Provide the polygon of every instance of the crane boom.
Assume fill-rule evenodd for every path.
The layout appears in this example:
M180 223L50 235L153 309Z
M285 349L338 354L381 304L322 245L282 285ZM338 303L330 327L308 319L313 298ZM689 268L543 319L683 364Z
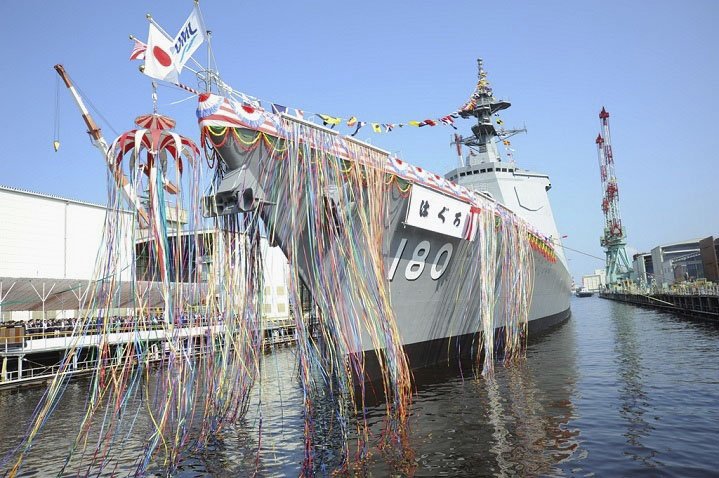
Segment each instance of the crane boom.
M82 117L88 129L88 133L92 139L93 145L99 149L102 154L105 161L112 174L116 184L122 191L126 199L137 212L141 223L141 227L146 227L149 222L148 214L140 199L131 188L130 182L122 170L115 165L109 154L109 147L102 134L101 130L97 125L87 109L81 97L77 91L64 68L62 64L56 64L54 67L58 74L62 79L72 96L82 115Z

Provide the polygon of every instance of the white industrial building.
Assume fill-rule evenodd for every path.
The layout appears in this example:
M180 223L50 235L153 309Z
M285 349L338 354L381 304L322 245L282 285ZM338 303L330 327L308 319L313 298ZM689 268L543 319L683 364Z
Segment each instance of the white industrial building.
M8 187L0 186L0 320L21 320L36 318L74 317L90 280L99 277L95 272L98 254L102 249L104 224L107 210L105 206ZM289 318L289 303L286 282L288 274L287 260L279 248L271 248L265 240L263 247L265 289L264 294L263 315L270 319L280 320ZM118 300L119 314L133 303L131 280L133 252L139 246L132 243L131 234L125 234L119 253L121 268L116 275L122 282L121 296ZM126 211L121 218L128 228L132 227L132 214ZM155 303L162 304L159 295Z
M585 290L594 292L599 291L603 288L606 283L606 273L605 269L596 269L593 274L582 276L582 288Z
M633 256L632 272L631 270L630 279L635 283L644 286L651 285L651 282L654 277L654 271L652 257L652 253L638 253Z

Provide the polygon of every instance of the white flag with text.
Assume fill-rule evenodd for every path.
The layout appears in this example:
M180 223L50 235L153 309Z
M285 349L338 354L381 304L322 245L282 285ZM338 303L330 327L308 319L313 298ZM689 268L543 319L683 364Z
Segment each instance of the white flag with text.
M189 17L184 23L174 40L173 51L177 70L181 71L183 66L197 49L206 39L206 32L200 16L198 8L195 6Z

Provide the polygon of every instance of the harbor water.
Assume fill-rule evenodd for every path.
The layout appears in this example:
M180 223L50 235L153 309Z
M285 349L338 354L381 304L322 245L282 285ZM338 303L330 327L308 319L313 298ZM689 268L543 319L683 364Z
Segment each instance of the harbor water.
M530 341L525 360L508 367L498 366L492 379L473 377L470 370L459 371L456 363L415 372L416 387L410 423L410 445L413 458L400 464L376 449L363 468L351 471L373 476L716 476L719 465L719 324L684 319L674 315L592 297L572 299L572 318L562 325ZM297 476L301 471L304 448L301 390L297 381L293 348L287 347L268 355L245 420L229 429L209 448L186 458L175 476ZM70 382L61 403L23 465L21 476L55 476L59 471L85 412L88 381L82 378ZM44 388L35 388L0 393L0 452L4 455L25 435L27 423ZM330 426L324 427L320 419L316 425L316 474L323 475L339 464L341 446ZM132 471L132 458L143 445L126 436L127 470L120 467L104 470L108 476L125 476ZM379 434L385 409L380 406L368 409L368 417ZM150 426L137 419L135 427Z

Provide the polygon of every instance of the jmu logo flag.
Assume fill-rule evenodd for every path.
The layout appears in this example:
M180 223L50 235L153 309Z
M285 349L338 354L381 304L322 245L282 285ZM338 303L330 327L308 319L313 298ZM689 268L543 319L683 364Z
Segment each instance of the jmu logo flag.
M184 65L191 56L203 42L206 38L206 32L196 5L193 10L174 39L174 49L173 51L177 70L180 71Z
M145 58L144 73L153 78L174 83L178 83L178 70L174 58L172 40L168 38L152 23L150 23L148 36L147 49L145 53Z

